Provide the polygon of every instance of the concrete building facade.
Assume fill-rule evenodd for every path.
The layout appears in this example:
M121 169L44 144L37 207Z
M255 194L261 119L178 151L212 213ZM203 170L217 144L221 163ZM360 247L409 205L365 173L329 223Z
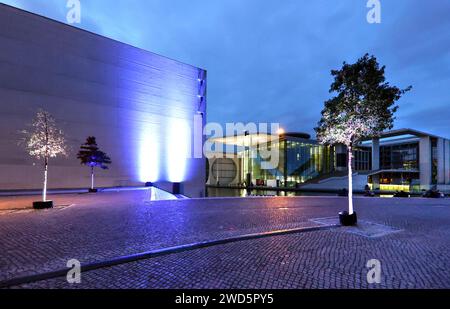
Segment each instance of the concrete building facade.
M434 187L446 192L450 191L450 142L448 139L412 129L401 129L387 132L378 138L371 141L362 142L363 147L369 147L372 152L372 156L370 181L375 189L383 188L383 185L390 186L408 186L410 191L428 190Z
M109 171L98 171L97 182L98 187L138 186L148 182L156 183L165 188L171 188L171 183L181 183L187 196L198 197L204 195L205 179L205 160L200 152L194 159L194 144L203 145L202 129L206 121L206 71L198 68L30 13L0 3L0 190L37 189L42 185L42 163L28 155L18 142L22 138L20 131L26 129L40 108L50 112L66 135L70 150L68 157L50 160L49 188L81 188L89 186L89 169L80 165L76 157L78 149L88 136L95 136L101 149L108 153L113 162Z

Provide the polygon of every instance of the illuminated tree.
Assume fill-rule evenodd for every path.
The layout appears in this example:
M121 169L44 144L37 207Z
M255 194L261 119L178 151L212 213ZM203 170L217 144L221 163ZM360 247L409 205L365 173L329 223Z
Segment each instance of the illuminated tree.
M94 172L95 166L105 170L108 169L108 165L112 163L110 159L105 152L99 150L95 137L88 137L86 143L82 145L80 150L77 156L78 159L80 159L82 165L90 166L91 170L91 191L94 191Z
M398 108L395 104L411 87L402 90L385 82L385 67L380 67L375 57L367 54L354 64L348 64L344 62L343 67L339 70L333 70L331 74L335 78L330 89L330 93L336 93L335 97L325 102L325 107L322 113L322 117L316 129L317 137L321 143L330 145L339 144L346 144L348 155L349 199L349 214L353 215L354 211L353 204L352 164L354 147L361 139L379 136L384 131L393 128L394 120L394 115Z
M32 123L32 130L28 131L26 130L22 131L26 136L24 140L26 148L30 156L34 157L44 162L44 180L42 198L43 196L43 202L47 202L47 193L48 171L49 159L54 158L60 155L67 156L67 151L66 140L63 132L57 127L55 119L51 115L50 113L44 110L39 110L36 115Z

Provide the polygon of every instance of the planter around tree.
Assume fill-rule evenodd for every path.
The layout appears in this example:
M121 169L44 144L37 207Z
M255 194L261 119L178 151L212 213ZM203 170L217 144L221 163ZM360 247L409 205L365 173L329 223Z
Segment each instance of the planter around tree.
M89 189L89 193L98 193L98 189Z
M33 202L33 208L37 210L49 209L53 208L53 201L39 201L37 202Z
M347 211L345 211L339 213L339 217L341 225L346 226L355 226L357 223L357 215L355 211L351 216Z

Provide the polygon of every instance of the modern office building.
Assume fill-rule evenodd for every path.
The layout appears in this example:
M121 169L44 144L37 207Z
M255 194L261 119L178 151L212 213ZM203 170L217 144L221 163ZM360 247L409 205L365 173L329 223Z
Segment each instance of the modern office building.
M192 150L194 143L203 144L202 129L206 120L206 71L201 69L24 11L0 3L0 190L37 189L42 186L42 163L28 155L18 143L22 136L19 131L27 129L40 107L50 112L66 135L70 150L69 156L50 160L49 188L81 188L89 186L89 170L81 165L76 156L78 149L88 136L95 136L99 145L113 160L110 170L98 171L97 182L98 187L138 186L148 182L156 183L161 187L171 189L173 184L181 184L185 195L195 197L204 196L206 159L197 153L195 157Z
M264 185L272 187L294 187L309 181L325 178L317 188L325 189L333 183L329 179L344 177L347 170L347 150L345 146L339 145L328 147L320 145L306 134L288 134L279 136L254 135L252 139L256 143L247 143L245 147L226 158L221 158L221 153L209 160L209 185L237 185L251 182L255 185ZM354 152L354 171L364 178L357 190L362 190L367 183L375 190L388 191L399 191L418 192L435 187L441 191L450 192L450 141L445 138L410 129L402 129L386 132L376 139L364 141L357 146ZM251 154L257 152L258 147L265 145L273 140L278 140L276 147L279 151L279 164L276 169L262 170L259 157ZM243 145L241 140L248 137L229 137L214 140L216 142L235 146ZM345 180L339 181L339 185L345 184ZM314 185L308 184L308 188L314 188Z
M234 185L248 183L265 186L284 186L293 187L324 174L331 173L334 169L334 147L319 145L317 141L311 139L310 135L303 133L285 133L281 135L254 134L238 137L228 137L216 139L215 142L230 146L236 146L239 150L234 154L228 154L224 159L222 153L210 154L209 167L209 175L208 184L213 185ZM258 150L263 147L268 147L278 150L278 164L269 169L263 169L260 163L264 161L261 157Z
M371 151L371 171L369 174L369 182L374 189L389 190L418 191L427 190L434 187L443 191L449 192L450 186L450 142L448 139L412 129L402 129L384 133L380 138L363 142L362 146Z

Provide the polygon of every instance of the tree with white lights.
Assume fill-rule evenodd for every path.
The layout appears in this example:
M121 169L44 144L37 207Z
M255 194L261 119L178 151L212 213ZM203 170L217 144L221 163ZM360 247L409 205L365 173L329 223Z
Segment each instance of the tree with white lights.
M402 90L385 82L385 67L380 67L375 57L367 54L354 64L348 64L344 62L343 67L339 70L333 70L331 74L335 78L330 89L330 93L336 93L335 97L325 102L325 107L322 113L322 117L316 129L317 137L320 142L328 145L343 144L347 147L348 157L349 201L349 214L354 215L353 200L353 187L352 178L353 152L354 148L362 139L380 136L382 132L393 128L394 122L394 115L398 108L395 104L411 87Z
M32 131L22 131L26 134L25 141L25 146L30 156L34 157L44 162L44 171L43 198L43 202L47 202L47 193L48 171L49 159L54 158L60 155L67 156L67 151L66 140L63 132L57 127L55 119L51 115L50 113L44 110L39 110L36 115L32 123Z

